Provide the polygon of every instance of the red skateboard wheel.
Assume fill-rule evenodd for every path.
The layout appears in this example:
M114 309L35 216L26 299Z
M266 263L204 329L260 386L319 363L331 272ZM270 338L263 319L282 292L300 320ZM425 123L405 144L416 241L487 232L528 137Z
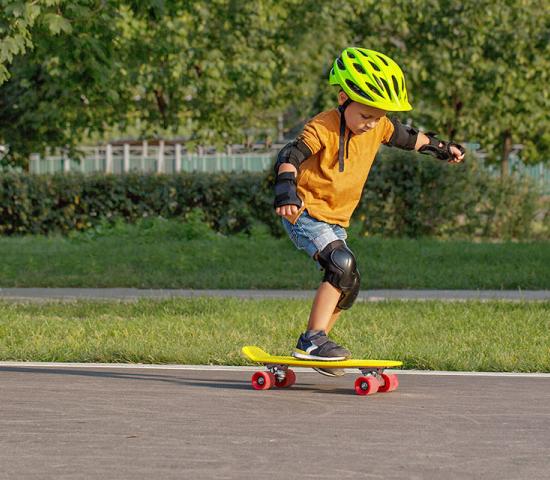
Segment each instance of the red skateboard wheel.
M378 381L375 377L368 376L364 377L358 377L355 382L355 390L358 395L371 395L377 392L380 385Z
M384 382L384 384L379 387L378 391L383 393L388 392L395 391L398 387L399 383L397 375L393 374L388 374L382 373L381 376Z
M285 379L283 381L279 381L276 377L275 383L275 386L281 388L286 388L291 386L295 383L296 379L296 376L293 370L289 369L288 369L286 373Z
M272 387L275 383L275 379L274 375L270 372L255 372L251 378L253 388L257 390L266 390Z

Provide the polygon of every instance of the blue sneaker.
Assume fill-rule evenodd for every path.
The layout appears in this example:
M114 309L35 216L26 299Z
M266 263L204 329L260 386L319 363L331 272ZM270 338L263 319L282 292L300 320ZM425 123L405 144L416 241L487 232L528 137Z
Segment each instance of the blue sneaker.
M351 357L351 352L328 339L324 331L308 331L301 335L292 355L296 358L307 360L312 360L333 361L344 360Z

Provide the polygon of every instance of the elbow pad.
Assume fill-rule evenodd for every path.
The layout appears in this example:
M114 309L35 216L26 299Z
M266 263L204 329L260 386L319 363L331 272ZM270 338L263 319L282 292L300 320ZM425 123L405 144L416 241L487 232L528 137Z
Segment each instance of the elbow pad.
M429 138L429 143L421 147L418 151L419 153L431 155L440 160L448 161L453 157L450 150L451 145L455 147L463 153L465 152L465 149L459 144L452 142L446 142L437 138L435 132L429 132L424 134Z
M394 127L394 131L390 139L386 145L391 147L395 147L406 150L414 150L415 148L419 130L412 127L401 124L397 119L391 118L390 120Z
M275 166L275 174L277 175L280 166L285 163L291 163L298 171L300 164L312 155L312 153L308 146L301 140L294 140L283 147L278 154Z

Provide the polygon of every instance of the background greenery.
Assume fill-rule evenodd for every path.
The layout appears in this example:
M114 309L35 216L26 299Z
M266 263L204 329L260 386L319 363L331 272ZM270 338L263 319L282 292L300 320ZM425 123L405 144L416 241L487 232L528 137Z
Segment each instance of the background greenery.
M548 159L550 140L549 117L550 25L546 0L438 0L381 2L374 0L283 0L183 2L172 0L34 0L2 0L0 12L0 142L10 146L3 163L26 165L28 154L52 146L75 146L85 137L109 136L111 132L135 131L144 136L182 134L189 138L188 145L241 142L248 137L274 137L280 117L287 129L298 128L311 115L335 104L334 90L327 85L328 71L334 58L348 45L360 45L388 53L403 67L414 109L401 118L455 140L479 142L488 152L490 160L502 159L502 172L514 144L523 144L522 157L526 162Z
M15 173L0 174L0 234L12 235L64 233L89 230L105 224L120 221L133 223L140 219L159 216L184 220L195 214L215 231L224 234L249 233L256 223L266 224L273 235L280 236L283 232L279 218L273 212L272 174L248 173L241 174L213 174L183 173L176 175L161 175L137 173L122 175L86 175L78 173L35 176ZM550 214L547 201L529 181L515 178L499 179L491 176L473 161L459 166L454 166L416 154L385 148L372 169L360 204L353 217L354 222L361 225L360 235L383 235L387 236L522 239L548 238L550 230Z

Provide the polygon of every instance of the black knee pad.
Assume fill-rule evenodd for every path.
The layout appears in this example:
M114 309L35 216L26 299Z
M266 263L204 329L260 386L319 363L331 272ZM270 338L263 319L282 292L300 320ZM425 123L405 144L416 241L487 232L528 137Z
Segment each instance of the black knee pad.
M348 309L352 306L358 296L360 285L360 275L357 267L356 260L351 250L345 244L342 240L336 240L327 245L318 255L319 262L325 271L323 280L328 282L342 292L337 307L343 310Z

